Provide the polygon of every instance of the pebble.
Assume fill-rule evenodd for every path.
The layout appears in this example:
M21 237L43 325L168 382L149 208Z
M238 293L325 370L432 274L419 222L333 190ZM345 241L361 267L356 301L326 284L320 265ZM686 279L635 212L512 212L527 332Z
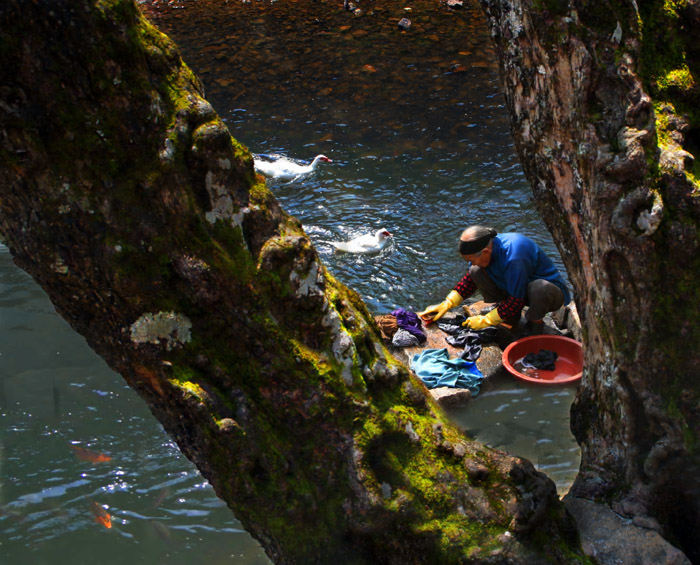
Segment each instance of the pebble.
M406 18L401 18L403 19L399 20L398 25L399 29L403 30L405 31L409 29L411 25L411 21L410 20Z

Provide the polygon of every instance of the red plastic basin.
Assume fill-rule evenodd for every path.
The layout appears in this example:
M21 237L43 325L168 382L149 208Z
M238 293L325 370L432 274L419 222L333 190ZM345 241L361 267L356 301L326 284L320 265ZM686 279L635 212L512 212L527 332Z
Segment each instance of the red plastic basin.
M510 373L522 380L542 384L561 384L574 382L581 378L583 365L583 353L581 344L577 341L563 336L549 335L538 335L519 339L507 346L502 355L502 360L505 367ZM521 361L528 353L537 353L542 349L556 352L558 356L555 365L555 369L551 371L523 367Z

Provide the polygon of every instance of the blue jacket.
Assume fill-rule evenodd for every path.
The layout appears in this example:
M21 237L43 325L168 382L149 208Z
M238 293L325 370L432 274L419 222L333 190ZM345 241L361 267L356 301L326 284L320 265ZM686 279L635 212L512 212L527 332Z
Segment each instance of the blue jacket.
M527 237L517 233L502 233L494 237L491 259L486 271L497 286L503 289L511 296L518 299L525 300L527 296L527 287L530 282L539 279L547 280L560 288L565 296L564 304L568 304L571 300L570 292L563 278L552 261L534 241Z

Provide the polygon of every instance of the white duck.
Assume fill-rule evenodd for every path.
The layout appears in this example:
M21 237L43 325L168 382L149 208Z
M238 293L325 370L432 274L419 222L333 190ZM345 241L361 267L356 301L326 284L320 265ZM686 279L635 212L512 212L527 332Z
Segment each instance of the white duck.
M378 230L375 234L366 234L346 242L330 242L337 250L350 253L377 253L382 250L393 236L390 232L383 228Z
M274 160L264 159L262 155L254 156L254 167L257 172L269 178L284 181L291 181L312 172L320 162L332 162L332 160L324 155L321 154L316 156L310 164L304 165L298 163L286 157L280 157Z

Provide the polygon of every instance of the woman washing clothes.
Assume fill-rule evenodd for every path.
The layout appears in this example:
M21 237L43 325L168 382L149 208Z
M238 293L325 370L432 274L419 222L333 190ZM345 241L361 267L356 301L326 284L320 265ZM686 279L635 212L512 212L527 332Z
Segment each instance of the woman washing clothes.
M470 264L469 270L441 303L427 307L419 316L428 323L438 320L448 311L473 294L477 289L481 291L485 302L497 303L496 307L485 315L478 315L467 318L463 325L475 330L506 323L514 327L518 326L523 308L527 305L525 333L535 335L543 333L543 318L548 312L552 312L569 303L571 299L566 283L553 262L532 239L517 233L498 234L496 230L490 227L475 225L466 228L461 235L458 249L462 258Z

